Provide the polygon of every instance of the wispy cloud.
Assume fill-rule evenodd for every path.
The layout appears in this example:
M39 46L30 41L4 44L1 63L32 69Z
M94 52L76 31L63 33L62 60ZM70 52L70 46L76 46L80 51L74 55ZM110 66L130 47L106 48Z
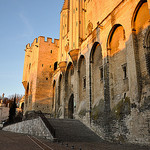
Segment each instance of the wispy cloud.
M28 19L23 13L20 13L19 16L22 22L23 22L27 29L27 32L23 34L24 37L33 35L34 31L33 28Z

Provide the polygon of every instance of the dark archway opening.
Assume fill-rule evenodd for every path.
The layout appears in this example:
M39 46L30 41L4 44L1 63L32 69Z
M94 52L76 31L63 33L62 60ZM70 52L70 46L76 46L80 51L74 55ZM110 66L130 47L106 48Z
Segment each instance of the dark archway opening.
M74 95L72 94L69 100L68 107L68 118L73 119L74 109Z

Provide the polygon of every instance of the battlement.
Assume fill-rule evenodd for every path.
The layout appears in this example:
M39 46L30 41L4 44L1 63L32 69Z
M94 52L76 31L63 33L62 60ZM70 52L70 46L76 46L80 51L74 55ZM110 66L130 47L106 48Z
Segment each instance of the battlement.
M54 39L54 43L52 40L52 38L48 37L47 37L46 41L44 36L39 36L39 37L34 39L33 44L32 42L31 46L29 42L26 46L26 50L34 46L39 47L37 46L41 43L45 43L54 44L57 46L59 46L59 39Z
M29 42L26 46L26 49L32 48L31 47Z
M61 11L62 11L69 8L69 2L71 1L65 0L64 1L64 3Z

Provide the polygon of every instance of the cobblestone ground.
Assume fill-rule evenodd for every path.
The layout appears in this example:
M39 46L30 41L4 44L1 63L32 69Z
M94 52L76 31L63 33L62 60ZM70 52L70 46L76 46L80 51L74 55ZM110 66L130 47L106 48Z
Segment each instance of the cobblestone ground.
M145 146L133 145L126 145L114 144L102 141L96 142L63 142L65 143L59 142L50 142L49 140L37 138L26 135L13 133L0 130L0 150L73 150L71 149L78 150L150 150L150 147Z

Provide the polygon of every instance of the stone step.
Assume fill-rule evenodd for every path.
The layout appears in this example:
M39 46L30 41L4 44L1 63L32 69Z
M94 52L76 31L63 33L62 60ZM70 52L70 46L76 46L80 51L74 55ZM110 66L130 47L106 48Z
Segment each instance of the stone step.
M57 139L62 141L65 142L93 142L102 141L102 139L101 139L92 131L82 123L78 120L70 119L48 119L49 123L52 125L55 130L55 134Z

